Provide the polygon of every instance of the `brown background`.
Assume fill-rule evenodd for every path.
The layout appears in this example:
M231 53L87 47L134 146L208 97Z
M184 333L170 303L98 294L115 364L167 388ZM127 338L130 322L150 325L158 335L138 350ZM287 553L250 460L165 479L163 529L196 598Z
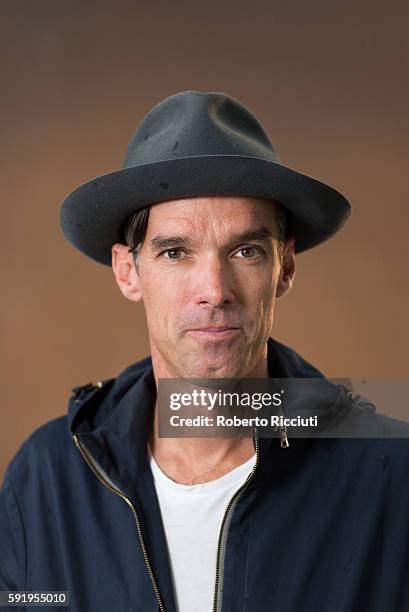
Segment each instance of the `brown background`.
M57 2L51 1L3 3L2 28L2 200L1 249L3 350L0 452L0 476L24 439L39 425L66 412L67 399L73 386L117 375L125 366L149 354L143 307L126 301L115 286L111 270L86 259L65 241L59 229L59 206L65 195L79 184L120 166L129 139L143 115L160 99L186 89L224 91L238 98L258 116L287 164L331 184L350 198L354 211L350 222L335 239L298 257L297 279L292 293L279 303L273 335L293 347L332 377L407 377L408 309L409 303L407 282L409 49L407 3L371 1L313 2L177 2Z

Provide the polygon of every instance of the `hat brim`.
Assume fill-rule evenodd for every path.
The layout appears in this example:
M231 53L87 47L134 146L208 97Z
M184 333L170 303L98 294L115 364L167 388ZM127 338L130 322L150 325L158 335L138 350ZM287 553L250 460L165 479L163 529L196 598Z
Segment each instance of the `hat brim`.
M123 233L125 221L139 209L149 205L179 198L199 196L240 196L272 198L281 203L287 211L287 233L295 238L295 252L299 253L315 246L330 238L344 225L351 213L351 207L347 199L338 191L322 182L278 163L250 156L219 155L179 158L122 169L96 178L80 186L67 196L62 205L60 219L62 230L66 238L85 255L102 264L111 265L111 248L114 243L124 241Z

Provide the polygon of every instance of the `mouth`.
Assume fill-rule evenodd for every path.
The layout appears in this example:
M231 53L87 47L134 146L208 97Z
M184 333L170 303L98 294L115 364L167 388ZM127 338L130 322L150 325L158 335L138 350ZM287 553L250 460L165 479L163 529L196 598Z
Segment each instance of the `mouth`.
M226 339L237 334L240 330L240 328L230 327L208 327L198 329L188 330L188 333L199 339L214 340L219 340Z

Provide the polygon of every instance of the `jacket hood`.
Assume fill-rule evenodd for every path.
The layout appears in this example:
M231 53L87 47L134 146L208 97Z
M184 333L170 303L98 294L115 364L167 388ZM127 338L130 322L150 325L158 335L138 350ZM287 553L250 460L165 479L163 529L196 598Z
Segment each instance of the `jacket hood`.
M71 437L75 434L84 442L94 458L114 482L118 482L125 489L132 484L137 476L148 468L147 457L147 446L152 424L153 410L156 399L156 385L150 356L127 367L118 377L73 388L74 395L70 399L68 417L69 433ZM352 408L346 390L342 385L335 385L326 379L320 371L300 356L297 352L269 337L268 342L268 367L269 377L280 378L311 378L320 379L324 384L325 394L318 397L313 397L314 409L319 410L325 424ZM265 459L278 448L284 453L277 438L261 438L259 448L260 455L258 471L260 475L266 474L265 469L272 462ZM295 461L307 444L307 438L291 439L290 448L286 450L287 458Z

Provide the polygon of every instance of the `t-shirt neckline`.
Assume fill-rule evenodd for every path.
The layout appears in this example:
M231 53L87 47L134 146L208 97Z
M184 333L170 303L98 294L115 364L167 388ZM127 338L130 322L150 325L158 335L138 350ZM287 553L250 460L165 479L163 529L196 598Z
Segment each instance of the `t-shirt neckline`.
M207 482L189 485L176 482L164 473L157 463L148 446L148 452L149 462L152 472L155 484L161 488L174 493L184 495L191 495L197 493L205 494L228 489L244 481L245 477L251 472L256 460L256 452L246 461L230 471L218 478Z

